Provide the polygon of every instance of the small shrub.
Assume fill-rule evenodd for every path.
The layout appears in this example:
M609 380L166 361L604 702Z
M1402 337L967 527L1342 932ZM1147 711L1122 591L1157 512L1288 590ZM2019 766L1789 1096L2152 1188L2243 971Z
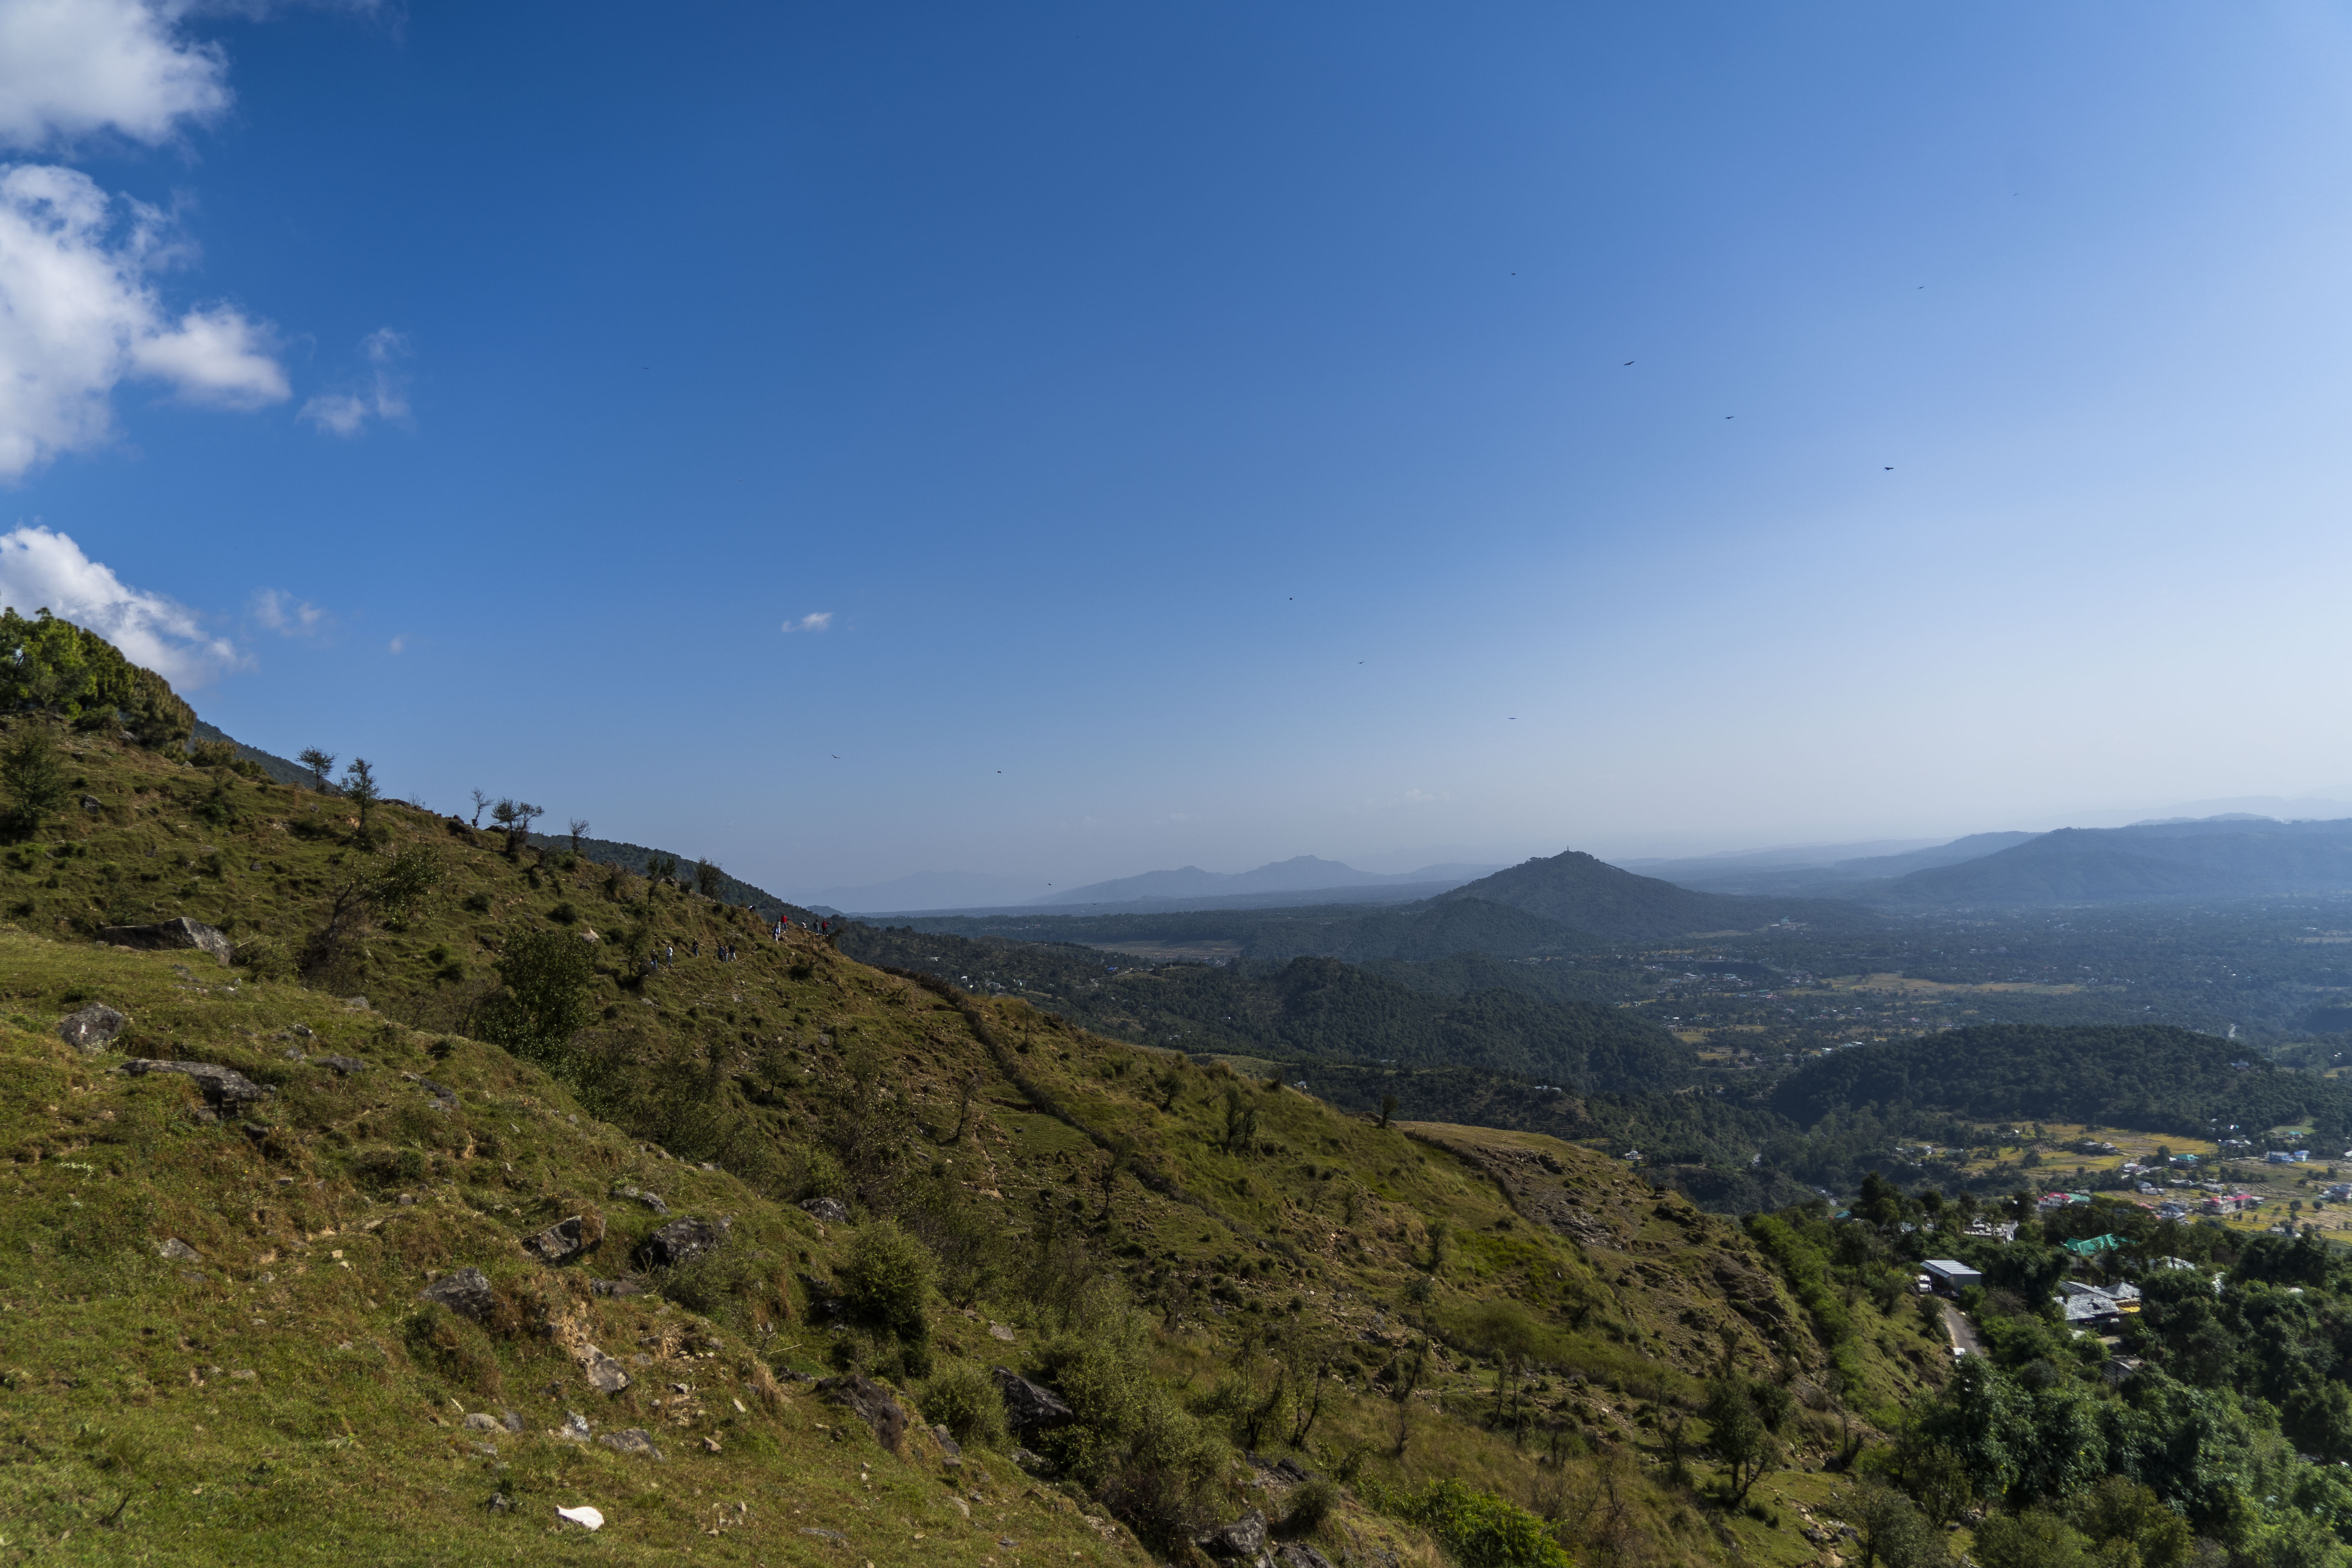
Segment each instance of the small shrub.
M1301 1537L1310 1535L1318 1530L1338 1501L1338 1489L1331 1480L1318 1476L1295 1487L1290 1493L1280 1526L1283 1534Z
M838 1277L848 1310L858 1320L896 1335L903 1343L928 1340L927 1309L933 1289L935 1269L931 1257L920 1244L892 1220L877 1220L863 1226Z
M462 901L464 910L476 913L488 913L491 907L491 900L487 892L478 891L468 896Z
M568 900L560 901L548 911L548 918L560 924L568 925L574 923L579 919L577 910L573 904Z
M1433 1482L1419 1492L1393 1491L1371 1484L1366 1489L1372 1500L1387 1511L1428 1529L1463 1568L1573 1568L1571 1558L1549 1535L1541 1519L1495 1496L1475 1491L1451 1479Z
M975 1365L960 1363L938 1373L924 1385L919 1403L926 1420L947 1426L959 1444L1004 1449L1009 1442L1009 1431L1002 1395L992 1377Z
M480 1327L436 1302L428 1302L401 1323L402 1337L416 1363L458 1385L487 1395L496 1395L500 1390L501 1380L489 1337Z

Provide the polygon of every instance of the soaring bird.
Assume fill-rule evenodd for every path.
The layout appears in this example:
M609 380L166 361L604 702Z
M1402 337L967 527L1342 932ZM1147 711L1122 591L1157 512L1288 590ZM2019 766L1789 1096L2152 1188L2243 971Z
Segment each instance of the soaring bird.
M1637 362L1629 361L1627 362L1623 362L1623 366L1631 366Z

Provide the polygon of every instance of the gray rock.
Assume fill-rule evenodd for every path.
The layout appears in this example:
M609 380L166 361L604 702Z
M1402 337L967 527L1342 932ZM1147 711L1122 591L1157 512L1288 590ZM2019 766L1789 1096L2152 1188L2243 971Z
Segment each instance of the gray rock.
M498 1418L484 1413L472 1413L466 1415L463 1425L467 1430L488 1433L505 1430Z
M170 1260L194 1262L201 1261L201 1255L188 1244L177 1237L164 1239L157 1245L157 1253L163 1258Z
M1283 1568L1334 1568L1328 1560L1316 1549L1304 1542L1291 1542L1281 1547L1276 1553L1276 1561Z
M586 1441L592 1434L591 1425L580 1412L570 1412L559 1435L570 1439Z
M933 1436L946 1456L952 1458L961 1456L961 1447L954 1439L949 1427L944 1425L937 1425L932 1429Z
M102 927L98 940L108 943L142 950L199 949L211 954L219 965L230 963L234 949L226 935L215 928L183 916L149 925Z
M1195 1538L1195 1543L1213 1557L1256 1562L1267 1549L1268 1534L1266 1520L1260 1510L1253 1509L1240 1520L1213 1529Z
M85 811L91 814L100 814L103 809L102 803L91 795L85 794L79 796L79 803Z
M589 1282L592 1293L598 1296L612 1298L627 1298L644 1294L646 1288L641 1280L630 1279L610 1280L592 1278Z
M459 1314L479 1321L487 1320L495 1309L496 1301L489 1281L479 1268L468 1267L446 1275L419 1292L420 1299L436 1302Z
M848 1222L850 1215L846 1204L838 1197L815 1197L803 1202L798 1205L822 1224L841 1224Z
M503 1412L502 1422L505 1430L513 1434L521 1434L525 1429L525 1424L520 1413L509 1408Z
M1051 1391L1002 1366L991 1369L1003 1396L1010 1426L1017 1432L1055 1427L1074 1419L1074 1411Z
M125 1028L129 1021L123 1014L102 1003L93 1003L62 1018L58 1025L58 1033L66 1042L85 1052L97 1052L111 1043Z
M523 1250L542 1264L552 1266L567 1261L586 1250L585 1222L583 1216L574 1215L566 1218L533 1236L524 1238L520 1244Z
M598 1442L619 1452L647 1457L658 1461L663 1459L663 1456L644 1430L635 1427L616 1432L608 1433L598 1438Z
M883 1386L857 1374L824 1379L814 1385L821 1396L844 1406L867 1424L879 1442L893 1453L898 1453L908 1425L907 1413Z
M639 1202L657 1215L667 1215L669 1206L659 1195L625 1184L616 1184L613 1190L614 1195L631 1199Z
M586 1376L592 1386L601 1393L610 1395L621 1393L630 1385L631 1379L620 1363L591 1345L585 1365Z
M504 1513L511 1510L513 1505L504 1493L493 1493L487 1506L489 1511L495 1513Z
M803 1535L824 1540L844 1545L848 1544L848 1538L841 1532L826 1529L813 1527L803 1527L799 1531Z
M317 1058L319 1064L331 1069L342 1076L348 1076L369 1069L369 1064L361 1059L341 1055L331 1055Z
M123 1064L121 1070L137 1076L155 1074L180 1074L195 1079L209 1102L215 1106L234 1105L259 1101L267 1091L234 1069L212 1064L135 1058Z
M639 1249L639 1260L646 1267L677 1267L718 1248L726 1239L726 1225L695 1216L673 1221L656 1231Z
M296 1024L280 1032L287 1037L300 1040L308 1040L315 1037L314 1031L306 1026Z
M1273 1471L1294 1484L1300 1483L1315 1479L1315 1473L1305 1468L1292 1457L1286 1457L1272 1467Z

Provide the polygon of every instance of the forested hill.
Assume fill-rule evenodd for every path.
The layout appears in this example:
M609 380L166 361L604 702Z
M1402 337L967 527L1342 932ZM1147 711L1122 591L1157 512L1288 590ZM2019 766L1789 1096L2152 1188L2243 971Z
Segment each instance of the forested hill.
M1697 892L1614 868L1583 852L1569 850L1552 858L1532 859L1443 894L1433 903L1475 900L1509 906L1612 941L1655 941L1704 931L1754 930L1782 920L1843 927L1874 924L1877 919L1857 906L1836 900L1759 898Z
M1031 942L1220 948L1251 959L1277 961L1303 955L1331 957L1360 963L1385 960L1434 960L1470 951L1509 958L1585 951L1606 945L1600 939L1521 910L1476 900L1451 900L1391 909L1356 906L1141 912L1094 916L1019 915L910 917L896 923L899 928L979 940L993 938Z
M1834 1112L1935 1111L1975 1119L2094 1122L2189 1136L2206 1132L2211 1121L2236 1124L2251 1136L2272 1127L2306 1121L2333 1139L2352 1130L2352 1089L2331 1079L2273 1068L2239 1046L2210 1035L2163 1026L2076 1027L1991 1025L1969 1027L1906 1042L1841 1050L1805 1066L1779 1087L1770 1107L1801 1126L1812 1126Z
M1324 1058L1412 1067L1464 1068L1536 1079L1577 1090L1636 1093L1687 1084L1696 1066L1692 1049L1661 1027L1607 1005L1493 988L1453 995L1426 994L1334 959L1301 957L1270 972L1189 963L1156 966L1117 952L1041 943L970 941L943 934L852 924L841 939L842 952L879 967L935 975L971 991L1019 995L1103 1034L1183 1050L1282 1058Z

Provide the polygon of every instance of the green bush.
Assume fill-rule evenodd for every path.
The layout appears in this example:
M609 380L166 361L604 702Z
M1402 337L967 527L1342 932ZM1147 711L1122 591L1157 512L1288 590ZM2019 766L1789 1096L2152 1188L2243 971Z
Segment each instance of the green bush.
M1009 1431L1002 1394L992 1375L971 1363L959 1363L936 1374L924 1385L918 1403L927 1421L947 1426L959 1444L1003 1449L1009 1444Z
M1475 1490L1451 1479L1436 1480L1418 1492L1391 1490L1370 1482L1365 1488L1370 1500L1388 1512L1429 1530L1462 1568L1573 1568L1572 1559L1549 1535L1543 1520L1496 1497Z
M482 1005L473 1033L520 1056L543 1061L554 1059L571 1037L587 1023L591 1011L588 991L594 963L585 943L562 931L531 931L510 935L496 964L502 986Z
M896 1336L904 1344L919 1344L928 1342L929 1327L925 1313L934 1289L934 1264L928 1251L893 1220L874 1220L861 1228L838 1277L850 1314L870 1326Z
M1318 1476L1295 1487L1289 1494L1280 1527L1282 1533L1291 1536L1310 1536L1329 1514L1339 1500L1339 1489L1329 1479Z
M482 1328L436 1302L427 1302L401 1323L401 1335L415 1363L456 1384L488 1396L500 1393L501 1380L491 1340Z

